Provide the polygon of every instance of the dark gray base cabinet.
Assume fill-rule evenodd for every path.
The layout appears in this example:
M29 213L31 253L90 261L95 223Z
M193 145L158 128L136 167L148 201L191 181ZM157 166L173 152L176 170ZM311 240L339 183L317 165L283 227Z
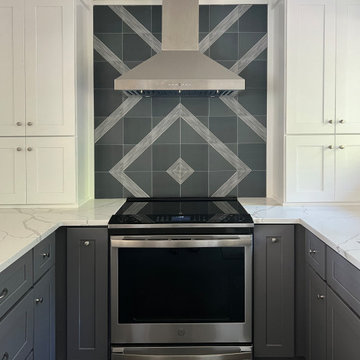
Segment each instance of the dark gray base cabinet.
M293 358L295 354L294 344L295 340L294 320L295 294L294 285L295 281L294 248L294 225L256 225L254 235L254 352L256 358Z
M67 232L67 360L108 360L108 355L108 244L108 237L107 228L69 228Z
M34 287L33 293L34 315L34 352L33 356L35 360L55 360L55 269L53 266L39 281Z

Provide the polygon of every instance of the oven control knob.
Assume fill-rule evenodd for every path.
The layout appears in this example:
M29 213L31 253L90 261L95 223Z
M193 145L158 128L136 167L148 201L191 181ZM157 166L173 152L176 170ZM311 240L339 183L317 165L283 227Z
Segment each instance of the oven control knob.
M178 334L178 336L184 336L185 334L185 329L183 328L179 328L177 332Z

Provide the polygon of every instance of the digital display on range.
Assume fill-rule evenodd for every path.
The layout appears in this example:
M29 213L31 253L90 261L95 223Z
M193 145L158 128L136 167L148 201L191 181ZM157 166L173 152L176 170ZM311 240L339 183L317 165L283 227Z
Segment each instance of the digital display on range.
M172 216L171 219L172 222L184 222L191 221L191 216Z

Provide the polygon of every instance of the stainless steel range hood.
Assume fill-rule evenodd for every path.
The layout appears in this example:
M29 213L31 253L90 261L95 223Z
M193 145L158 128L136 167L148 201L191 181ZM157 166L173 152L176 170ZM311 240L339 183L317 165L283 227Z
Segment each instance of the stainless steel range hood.
M239 90L245 90L245 80L199 51L199 0L163 0L162 33L162 51L115 80L115 90L121 90L131 95L143 95L147 96L160 95L171 95L180 93L184 95L197 95L212 96L227 95Z

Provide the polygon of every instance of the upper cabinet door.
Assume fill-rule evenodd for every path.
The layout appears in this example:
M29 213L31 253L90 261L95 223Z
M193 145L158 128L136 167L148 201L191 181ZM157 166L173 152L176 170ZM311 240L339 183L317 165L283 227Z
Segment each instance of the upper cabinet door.
M24 0L2 0L0 3L0 77L0 136L20 136L25 134L25 83L24 60Z
M360 202L360 135L339 135L335 137L337 142L336 157L336 181L335 179L336 186L335 191L336 201L345 202Z
M72 0L26 0L25 22L26 86L26 135L75 135L75 96L74 91L75 87L74 68L74 5Z
M360 0L339 0L337 3L337 47L336 62L337 66L336 71L336 131L338 133L360 133L360 104L359 100L360 88L360 43L359 39L360 29Z
M287 170L286 179L286 202L322 202L334 200L334 176L335 164L334 135L293 136L291 135L286 137L286 166Z
M320 133L327 134L334 133L335 125L335 10L335 0L292 0L287 2L287 85L287 108L286 113L288 134L303 134Z
M52 138L26 138L27 182L27 204L71 204L75 202L75 192L76 188L75 181L75 142L74 138L68 137L56 137Z

